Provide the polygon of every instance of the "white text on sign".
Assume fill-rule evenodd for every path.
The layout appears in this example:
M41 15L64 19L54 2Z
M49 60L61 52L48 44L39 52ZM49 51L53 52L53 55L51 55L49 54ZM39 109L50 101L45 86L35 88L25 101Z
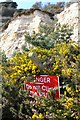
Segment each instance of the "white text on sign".
M36 81L36 82L45 83L50 83L50 78L48 77L40 77L38 78L37 76Z

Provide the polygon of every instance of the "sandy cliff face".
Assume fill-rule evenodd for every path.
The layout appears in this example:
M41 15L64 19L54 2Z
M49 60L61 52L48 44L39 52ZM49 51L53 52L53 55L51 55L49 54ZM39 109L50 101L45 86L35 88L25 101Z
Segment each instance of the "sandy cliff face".
M58 21L60 24L67 24L71 27L73 31L72 40L74 41L78 41L78 37L79 27L78 29L79 23L79 3L77 2L78 3L74 3L69 6L71 7L66 7L64 10L64 11L57 15Z
M3 32L0 36L0 45L1 49L5 51L6 55L9 57L11 57L12 53L17 50L20 50L21 52L21 48L25 41L25 37L23 36L27 33L25 32L30 32L28 33L32 34L34 30L37 34L38 30L38 28L41 22L44 23L50 23L54 20L51 20L49 15L47 13L37 10L33 11L35 12L28 14L30 15L21 14L23 15L18 16L9 23L8 28L4 31ZM27 44L27 48L31 47L30 46L30 44Z

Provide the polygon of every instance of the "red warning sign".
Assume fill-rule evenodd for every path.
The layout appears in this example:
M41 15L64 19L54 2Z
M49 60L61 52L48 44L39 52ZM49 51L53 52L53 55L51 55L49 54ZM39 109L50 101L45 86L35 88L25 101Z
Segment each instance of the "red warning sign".
M55 88L56 86L57 90L55 90L55 98L59 98L60 96L59 82L59 77L57 76L51 76L45 75L41 75L36 77L36 81L34 82L30 82L24 83L24 90L28 90L29 89L30 90L30 94L31 96L35 95L42 96L47 96L47 91L52 88Z

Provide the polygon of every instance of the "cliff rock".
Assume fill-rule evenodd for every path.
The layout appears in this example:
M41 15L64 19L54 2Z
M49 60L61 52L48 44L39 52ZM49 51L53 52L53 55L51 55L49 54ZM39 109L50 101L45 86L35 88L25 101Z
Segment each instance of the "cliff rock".
M10 56L14 53L13 52L17 50L17 51L20 50L20 52L23 44L24 44L25 40L25 35L27 31L30 34L32 34L34 30L37 34L40 23L46 24L47 22L48 24L51 23L53 21L50 17L49 13L47 13L38 9L32 9L28 11L26 11L17 15L12 19L7 28L7 29L4 30L2 34L1 32L0 39L0 45L1 49L5 51L5 53L8 57L12 57ZM30 44L27 44L27 48L31 47L30 46Z
M78 37L79 27L78 29L79 25L79 3L77 2L72 4L71 3L70 7L65 7L64 11L57 15L58 22L63 25L64 24L65 24L69 25L70 29L71 27L73 31L73 35L71 36L72 40L77 42L78 40L79 35Z

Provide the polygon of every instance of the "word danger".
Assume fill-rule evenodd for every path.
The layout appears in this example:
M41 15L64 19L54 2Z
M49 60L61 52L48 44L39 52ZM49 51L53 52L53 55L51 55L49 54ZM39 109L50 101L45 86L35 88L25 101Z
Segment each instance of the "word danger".
M50 78L48 77L38 77L40 76L36 77L36 82L43 83L50 83Z

